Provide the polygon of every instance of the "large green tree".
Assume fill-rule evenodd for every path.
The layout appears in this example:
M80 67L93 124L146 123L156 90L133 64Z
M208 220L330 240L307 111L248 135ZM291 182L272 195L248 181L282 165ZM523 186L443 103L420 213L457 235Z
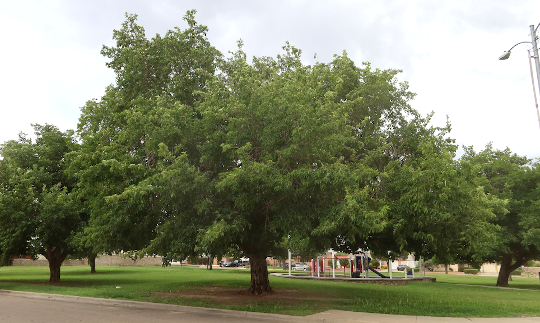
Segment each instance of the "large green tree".
M50 271L50 282L60 282L60 268L67 255L78 253L79 247L74 241L75 233L82 230L86 221L73 194L76 182L74 178L67 174L66 154L77 149L78 145L73 137L73 131L62 132L52 125L34 125L36 137L35 142L21 134L18 140L9 141L1 145L0 152L3 158L0 162L0 245L2 264L6 263L12 256L21 254L35 256L41 253L48 259Z
M406 118L418 116L406 103L412 96L405 84L398 84L395 79L396 71L372 70L368 63L359 69L346 55L336 57L332 63L309 66L302 64L299 50L287 45L284 53L276 58L254 58L250 65L241 48L220 65L220 71L208 85L208 91L194 108L199 118L188 118L192 111L181 105L177 106L178 123L182 125L182 130L198 139L194 158L185 150L176 151L164 143L160 145L159 156L174 163L162 163L160 172L108 199L108 205L117 217L127 217L139 210L151 211L160 223L149 249L162 253L165 246L191 250L195 244L211 251L226 247L239 250L251 260L251 292L258 294L270 291L265 257L283 255L286 248L323 251L330 246L342 227L335 224L338 219L353 219L355 232L366 235L378 230L385 216L385 207L371 194L378 182L373 150L384 151L387 147L379 141L410 123ZM198 129L194 135L189 129Z
M524 265L527 261L540 258L540 241L537 236L540 231L540 172L538 165L525 157L514 154L509 149L501 150L493 149L490 143L483 151L475 152L472 147L466 147L462 159L470 163L480 166L477 174L479 182L484 188L487 193L508 201L507 212L498 212L496 217L490 221L496 228L490 233L496 237L494 242L476 250L475 255L477 262L491 261L500 263L500 267L497 286L507 287L510 274L514 270Z
M288 44L277 58L261 57L248 61L240 41L238 50L226 59L206 41L206 28L195 23L193 10L184 17L190 27L184 31L176 30L148 41L134 16L128 15L122 29L114 32L116 47L104 47L102 53L112 60L108 64L117 74L116 84L109 86L101 100L89 101L83 109L78 130L84 142L78 161L80 186L86 197L91 214L91 227L85 232L92 246L114 250L138 249L171 257L183 257L197 253L221 254L234 251L249 257L251 265L251 292L257 294L271 291L265 257L283 256L287 249L322 251L332 246L343 246L373 241L374 247L444 254L442 239L450 235L443 227L449 222L454 232L465 211L475 212L481 220L491 216L491 201L470 183L470 170L461 171L451 161L454 148L446 137L447 129L428 128L429 118L423 118L407 104L415 95L408 90L408 85L397 81L398 70L373 70L368 63L358 66L344 53L329 63L302 64L301 51ZM453 203L474 201L470 206ZM467 233L472 236L473 220ZM390 238L391 245L382 242ZM464 189L460 190L462 176Z

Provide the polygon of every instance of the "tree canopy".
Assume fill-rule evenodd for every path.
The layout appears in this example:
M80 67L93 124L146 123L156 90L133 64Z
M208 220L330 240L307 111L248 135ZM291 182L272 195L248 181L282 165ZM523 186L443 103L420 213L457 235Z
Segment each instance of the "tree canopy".
M84 141L79 158L79 186L88 201L92 224L86 232L94 246L115 250L137 249L172 257L183 257L197 253L220 254L234 250L250 258L252 275L251 292L258 293L270 292L265 257L284 255L287 248L320 252L332 246L337 249L370 244L369 248L447 255L453 251L443 241L455 233L455 247L474 235L474 225L492 216L491 209L497 205L471 182L471 169L462 169L452 161L456 146L446 136L450 128L432 128L408 103L415 95L408 90L408 84L397 82L398 70L373 70L368 62L358 66L344 53L329 63L303 64L300 49L287 44L276 58L255 56L249 63L240 40L238 49L226 60L206 39L206 28L195 23L193 10L184 16L189 26L185 31L175 30L148 40L134 15L129 15L121 30L114 31L115 47L104 47L101 53L112 60L108 64L117 74L116 84L109 86L102 99L89 101L83 109L78 129ZM459 232L459 224L466 224L466 233ZM476 215L464 222L468 212Z
M67 163L65 157L68 152L76 150L78 146L73 137L73 131L61 132L55 127L50 125L33 125L37 138L34 143L22 133L18 140L8 141L1 146L0 153L4 158L0 161L0 246L2 263L6 264L13 255L44 255L49 262L51 282L58 282L60 278L60 266L68 255L78 252L78 246L74 241L75 233L82 231L86 220L79 210L77 202L72 193L76 183L75 179L66 173Z
M490 261L501 263L497 285L507 287L509 277L512 271L524 265L527 261L540 258L540 241L537 236L540 231L539 203L540 199L540 172L538 165L525 157L514 154L508 148L504 150L495 150L489 143L483 151L475 152L472 147L467 147L462 159L470 163L480 166L477 176L486 193L508 201L506 212L498 212L491 222L496 228L491 232L495 239L490 243L475 251L474 256L478 262Z
M195 102L200 101L200 92L205 90L207 80L214 76L216 61L221 54L211 46L206 37L206 27L198 25L194 19L195 11L189 11L184 18L190 27L184 31L177 28L169 32L163 37L158 35L150 40L146 38L144 28L136 24L137 15L128 15L120 30L116 30L112 34L117 46L111 47L103 46L102 54L112 60L106 65L116 72L116 84L109 86L101 100L91 100L82 108L78 131L83 141L81 151L75 158L73 169L79 180L78 187L91 215L91 226L85 231L85 241L97 251L142 250L154 236L161 215L160 211L143 208L127 204L118 208L130 208L130 214L123 218L124 212L115 213L113 203L106 204L107 197L116 195L161 171L165 166L174 164L174 160L160 154L164 147L172 147L178 155L183 151L189 152L190 158L196 159L197 129L189 129L190 119L200 117L194 109Z

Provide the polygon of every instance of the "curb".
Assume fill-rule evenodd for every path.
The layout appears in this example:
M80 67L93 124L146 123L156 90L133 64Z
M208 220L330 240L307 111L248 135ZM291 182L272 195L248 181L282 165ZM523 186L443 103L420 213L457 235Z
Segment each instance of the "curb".
M531 317L487 318L481 318L471 317L467 318L449 317L441 317L383 314L377 313L355 312L336 310L331 310L306 316L295 316L279 314L237 311L233 310L205 308L166 304L112 299L105 299L89 297L29 292L4 290L0 289L0 297L17 297L33 299L44 299L54 301L75 303L79 302L87 304L91 304L110 307L120 307L144 310L185 312L200 315L218 315L227 318L246 318L251 321L266 322L289 322L294 321L316 323L314 322L331 323L356 322L360 323L369 322L373 322L386 323L390 322L413 323L474 323L499 322L540 323L540 317Z
M20 297L34 299L44 299L68 302L83 302L87 304L92 304L113 307L127 307L137 309L142 309L164 311L178 311L204 315L217 315L231 317L246 317L254 320L267 320L289 322L293 320L303 319L305 317L299 317L279 314L237 311L233 310L209 308L196 307L168 304L112 299L106 299L89 297L53 294L4 290L0 290L0 296L7 296Z

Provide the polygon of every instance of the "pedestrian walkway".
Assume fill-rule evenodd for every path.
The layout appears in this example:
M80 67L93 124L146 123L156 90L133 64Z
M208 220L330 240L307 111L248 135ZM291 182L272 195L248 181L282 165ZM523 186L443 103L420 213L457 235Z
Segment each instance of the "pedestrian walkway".
M526 318L460 318L396 315L331 310L303 317L274 314L203 308L163 304L85 297L0 290L0 321L25 323L30 322L58 323L71 322L76 319L77 322L93 322L100 321L114 323L131 323L189 322L193 323L200 322L210 323L227 321L231 320L238 323L245 322L278 322L363 323L486 323L540 323L540 317Z
M540 323L540 317L528 318L461 318L439 317L419 316L399 315L381 314L373 313L353 312L334 310L331 310L305 317L310 321L315 322L321 322L328 323L332 322L363 323L447 323L529 323Z

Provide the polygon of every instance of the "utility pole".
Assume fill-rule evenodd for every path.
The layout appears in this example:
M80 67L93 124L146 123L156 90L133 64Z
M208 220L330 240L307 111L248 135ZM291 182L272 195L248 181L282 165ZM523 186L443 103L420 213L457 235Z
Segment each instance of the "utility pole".
M532 43L533 50L535 63L536 67L536 72L538 84L539 90L540 88L540 58L538 53L538 49L536 33L535 26L530 24L530 28Z

